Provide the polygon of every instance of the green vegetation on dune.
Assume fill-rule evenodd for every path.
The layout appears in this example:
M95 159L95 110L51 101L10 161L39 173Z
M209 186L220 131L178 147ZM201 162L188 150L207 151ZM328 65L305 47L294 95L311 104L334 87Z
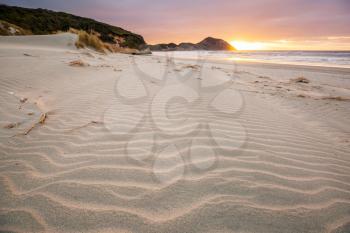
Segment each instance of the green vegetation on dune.
M31 31L25 30L23 28L16 26L18 25L11 24L3 20L0 20L0 35L10 36L11 35L30 35L31 33Z
M124 47L140 49L144 48L146 44L142 36L133 33L120 28L96 21L92 19L77 16L62 12L56 12L44 9L31 9L4 5L0 5L0 19L29 31L33 34L39 35L55 33L59 31L67 31L72 28L89 32L93 31L98 33L101 40L108 43L115 44L119 44L119 46Z

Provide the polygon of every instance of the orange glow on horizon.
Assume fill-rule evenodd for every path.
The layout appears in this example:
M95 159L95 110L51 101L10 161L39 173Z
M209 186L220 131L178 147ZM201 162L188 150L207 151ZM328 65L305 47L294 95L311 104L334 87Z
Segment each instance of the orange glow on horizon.
M350 35L346 36L342 36L334 37L328 36L308 38L307 37L295 38L281 37L283 38L268 38L264 35L258 36L241 36L237 33L234 37L229 35L229 32L228 35L215 35L214 38L220 38L226 41L233 46L239 51L246 50L314 50L321 51L323 50L328 51L326 50L350 51ZM186 42L197 43L202 40L206 36L192 36L184 37L182 34L181 37L172 36L172 40L165 36L163 36L152 41L145 39L149 44L166 43L174 42L178 44L185 41Z
M338 38L322 38L311 40L292 40L284 39L269 41L253 41L237 40L233 40L229 43L233 46L239 51L250 50L320 50L318 51L325 50L350 50L350 36Z
M264 50L268 49L268 46L264 43L260 42L256 42L240 41L231 41L230 44L236 48L238 50Z

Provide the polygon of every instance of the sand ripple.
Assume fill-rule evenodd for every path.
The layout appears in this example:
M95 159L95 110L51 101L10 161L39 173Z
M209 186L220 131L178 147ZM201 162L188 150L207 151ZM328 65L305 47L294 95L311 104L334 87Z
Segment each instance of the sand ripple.
M200 70L203 78L217 76L220 87L230 88L230 98L241 98L232 108L224 93L204 92L199 95L192 95L196 88L189 90L191 97L188 102L202 100L188 109L181 103L176 103L165 114L156 106L152 108L143 103L134 108L121 98L142 99L159 91L155 81L161 80L163 85L180 85L172 78L192 84L198 82L197 88L201 88L200 74L194 67L194 81L175 69L164 69L165 63L163 58L140 57L132 64L140 64L137 70L130 69L130 58L126 55L111 55L101 59L89 57L77 51L67 53L66 49L59 47L55 51L29 48L9 49L0 48L10 56L19 59L13 60L1 57L0 94L0 231L21 232L269 232L350 232L350 148L346 145L336 143L330 139L325 126L313 124L303 118L296 117L291 110L296 108L294 102L278 101L273 98L263 98L255 93L238 91L238 84L230 82L225 85L228 75L221 70L214 70L209 67ZM183 124L176 121L170 125L163 125L162 118L155 127L151 122L152 114L160 118L169 115L175 119L184 115L190 120ZM48 112L46 123L35 128L27 135L17 135L36 121L40 112ZM84 59L95 66L80 68L67 66L67 62L77 58ZM97 66L106 63L128 72L123 76L108 66ZM329 107L317 111L317 117L325 117L321 113L334 114ZM121 97L114 94L118 77L120 82ZM40 57L23 57L23 52L35 52ZM170 81L153 75L160 73L165 76L169 72ZM210 102L217 96L216 108L211 109ZM165 126L171 129L174 135L161 131ZM147 75L144 80L137 80L138 76L142 72ZM11 129L3 127L10 123L19 123ZM19 102L22 97L28 98L27 104ZM133 89L133 81L137 84L140 91ZM216 80L206 80L211 86ZM122 107L114 106L116 99ZM159 70L151 68L160 64ZM179 68L186 65L174 64Z

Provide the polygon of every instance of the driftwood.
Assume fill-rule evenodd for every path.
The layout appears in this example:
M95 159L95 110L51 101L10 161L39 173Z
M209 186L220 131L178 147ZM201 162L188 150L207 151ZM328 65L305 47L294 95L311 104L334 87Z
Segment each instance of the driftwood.
M44 124L47 118L47 113L42 113L40 116L39 120L35 123L25 132L24 131L24 135L28 135L35 127L41 124Z
M81 60L75 60L70 62L69 61L69 65L75 67L85 67L90 65L86 63Z
M45 122L48 116L48 113L42 113L40 116L40 117L37 122L36 122L28 129L24 132L20 134L14 135L14 137L16 136L23 135L27 135L36 127L40 125L43 125Z
M326 100L330 100L345 101L349 101L350 99L350 98L348 98L340 96L330 96L328 97L324 97L321 99Z
M309 80L304 77L299 77L297 78L289 80L294 83L303 83L307 84L310 83L310 80Z
M90 121L90 122L85 124L81 126L79 126L70 130L66 131L68 132L72 132L86 127L92 124L102 124L102 122L98 121Z

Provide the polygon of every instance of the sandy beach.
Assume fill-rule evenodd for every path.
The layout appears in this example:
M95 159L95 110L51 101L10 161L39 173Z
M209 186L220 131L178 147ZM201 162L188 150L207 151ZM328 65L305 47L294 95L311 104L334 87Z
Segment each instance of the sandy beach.
M217 233L230 232L303 233L350 232L350 69L237 62L209 62L199 54L198 59L173 59L171 52L161 56L135 56L127 54L101 54L88 49L75 49L76 35L66 33L47 36L0 37L0 232L204 232Z

